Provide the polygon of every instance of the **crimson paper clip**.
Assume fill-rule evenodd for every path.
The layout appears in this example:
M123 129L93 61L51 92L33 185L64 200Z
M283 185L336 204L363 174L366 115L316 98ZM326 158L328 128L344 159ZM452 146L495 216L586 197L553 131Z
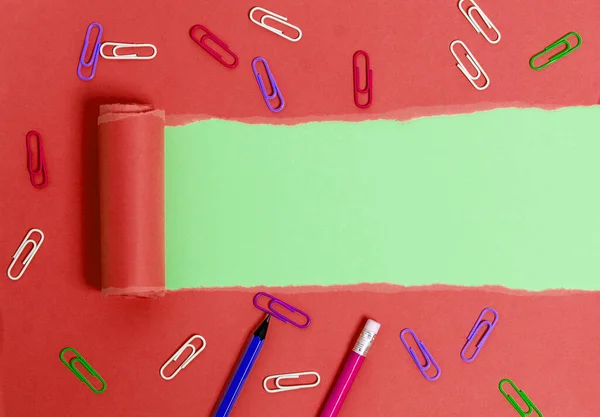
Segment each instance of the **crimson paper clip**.
M365 51L359 50L353 54L353 72L354 76L353 80L354 90L354 101L357 107L364 109L369 107L372 102L372 81L373 73L370 67L369 55ZM360 86L360 70L357 64L359 55L365 56L365 66L366 76L365 87L363 90ZM367 102L364 104L360 104L359 99L359 94L367 94Z
M33 186L37 188L42 188L47 185L47 175L45 157L42 144L41 135L36 131L29 131L26 136L26 146L28 158L27 166L30 176L30 180ZM37 168L34 168L34 153L31 146L31 136L35 136L37 140L37 151L38 161ZM37 183L35 179L36 175L41 175L41 182Z
M196 25L191 28L190 32L190 36L196 43L217 60L225 66L229 68L235 68L238 63L238 56L229 49L228 45L217 37L203 25ZM221 54L220 54L210 47L206 45L206 40L211 40L220 47L226 52L233 57L233 63L229 64L223 58ZM199 39L195 37L194 32L199 29L205 32Z

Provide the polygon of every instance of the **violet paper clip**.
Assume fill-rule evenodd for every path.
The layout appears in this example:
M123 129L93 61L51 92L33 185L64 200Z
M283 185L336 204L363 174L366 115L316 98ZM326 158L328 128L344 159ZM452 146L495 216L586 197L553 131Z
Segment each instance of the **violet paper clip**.
M238 63L238 59L237 55L230 50L227 44L213 34L209 29L202 25L198 25L193 26L190 30L190 37L202 48L222 64L229 68L235 68ZM219 46L233 58L233 63L227 63L220 54L213 49L206 45L206 40L212 40L215 44ZM193 34L197 30L201 30L205 32L199 39Z
M496 324L498 320L498 313L492 308L485 308L481 313L472 329L467 337L467 341L460 353L461 358L468 363L472 362L477 356ZM466 358L466 353L472 342L475 336L482 327L488 325L483 335L476 344L476 348L473 354L470 358ZM494 319L491 322L483 319L484 315L488 312L490 312L494 315Z
M266 60L261 57L256 57L252 62L252 68L260 90L263 97L268 108L273 112L278 112L283 109L285 104L284 99L281 93L271 72ZM257 70L256 65L257 62L262 62L265 68L272 90L272 94L268 94L265 88L265 86L260 75ZM280 103L279 107L275 108L271 107L270 100L277 98L275 97L279 98Z
M400 334L400 339L410 355L412 359L417 366L423 377L429 381L434 381L438 379L441 374L441 370L433 358L431 354L427 349L422 341L419 340L417 336L413 330L407 328L403 330ZM422 365L416 355L413 349L409 346L404 337L404 333L410 333L413 337L417 344L425 360L425 364ZM426 372L432 364L436 371L436 374L432 377L428 376Z
M88 81L94 78L100 54L101 40L103 29L99 23L91 23L88 27L86 32L77 70L77 74L80 79L84 81ZM95 26L98 30L97 37L93 47L92 53L90 59L86 62L85 58L87 53L90 42L90 37L92 30ZM91 74L87 77L82 74L82 68L91 68Z
M29 131L26 136L27 162L27 166L30 176L30 181L35 188L42 188L48 184L45 157L43 149L41 135L36 131ZM31 146L31 137L34 136L37 138L37 149L38 159L37 170L34 166L34 153ZM37 175L41 175L41 182L37 183L35 178Z
M263 292L258 292L253 299L253 303L256 308L286 323L288 322L295 326L299 328L304 328L308 327L311 321L310 317L306 313L295 307L288 304L282 300L275 297L267 293ZM297 313L302 316L306 319L304 324L296 322L285 316L279 312L273 307L277 305L281 306L292 313ZM263 296L271 300L267 304L268 309L263 308L258 301L261 296Z

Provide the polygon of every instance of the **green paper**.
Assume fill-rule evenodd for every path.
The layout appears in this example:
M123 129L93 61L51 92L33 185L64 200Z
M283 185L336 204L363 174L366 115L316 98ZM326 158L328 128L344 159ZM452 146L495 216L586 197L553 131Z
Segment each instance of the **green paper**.
M252 125L214 119L166 129L166 214L167 288L172 289L196 287L326 285L384 282L412 286L440 283L464 286L498 285L531 291L558 288L600 290L600 199L597 192L600 175L600 107L582 107L551 111L532 109L506 109L463 115L424 118L408 122L383 121L310 123L292 126Z

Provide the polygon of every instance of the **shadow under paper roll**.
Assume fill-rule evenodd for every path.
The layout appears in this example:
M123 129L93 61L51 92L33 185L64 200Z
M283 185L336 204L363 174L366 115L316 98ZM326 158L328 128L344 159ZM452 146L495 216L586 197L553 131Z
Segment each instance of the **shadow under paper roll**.
M165 214L164 191L164 110L155 110L149 105L114 105L101 105L98 120L98 147L101 247L101 271L102 291L103 295L122 295L148 297L163 295L165 291Z

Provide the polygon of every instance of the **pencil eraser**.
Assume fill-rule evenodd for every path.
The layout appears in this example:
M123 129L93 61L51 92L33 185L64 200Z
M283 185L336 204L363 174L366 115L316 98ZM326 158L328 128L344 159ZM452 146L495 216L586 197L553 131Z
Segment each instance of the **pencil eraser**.
M364 329L374 334L377 334L380 328L381 324L371 319L368 319L364 327Z

